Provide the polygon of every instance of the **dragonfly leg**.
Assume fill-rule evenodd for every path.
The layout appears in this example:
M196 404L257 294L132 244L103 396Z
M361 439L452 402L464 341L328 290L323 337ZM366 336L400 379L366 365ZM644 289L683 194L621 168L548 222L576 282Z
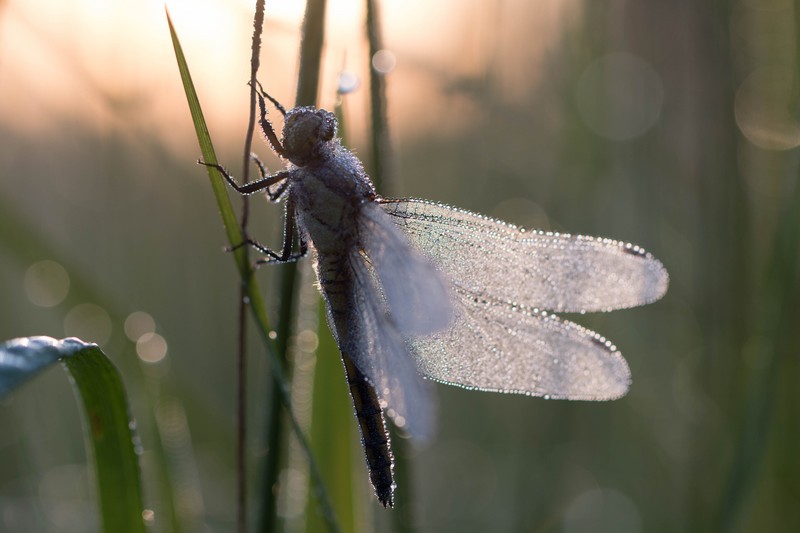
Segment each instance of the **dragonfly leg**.
M290 184L289 180L283 180L278 185L278 187L273 191L267 186L265 191L268 199L272 202L276 202L280 200ZM250 156L251 160L255 162L258 167L261 179L258 181L267 180L271 177L265 165L264 164L255 153L251 153Z
M296 222L295 205L293 200L290 196L286 202L286 208L284 222L284 236L282 250L279 254L249 239L243 244L249 244L269 257L261 259L256 262L256 266L269 263L283 263L292 262L304 257L307 253L308 248L305 240L302 235L297 234L296 227ZM292 253L296 233L300 251Z
M228 171L221 165L217 163L209 163L198 159L198 164L213 168L219 171L230 186L234 188L238 193L248 195L267 188L267 195L272 199L272 194L269 189L271 186L284 181L292 174L287 170L280 171L272 175L262 175L261 179L241 185L236 182ZM278 189L281 193L285 191L285 185L281 184ZM266 168L260 165L259 168L266 171Z
M287 115L285 107L281 104L273 97L267 93L263 88L262 84L256 79L257 90L260 95L268 99L283 116Z
M286 154L271 123L267 117L267 110L265 98L269 99L282 115L286 114L285 108L272 97L266 93L261 85L257 81L257 94L260 113L259 121L259 125L262 131L275 153L282 157Z
M248 238L228 249L228 251L234 251L243 246L250 246L269 257L256 261L256 265L275 262L279 263L292 262L306 255L307 251L307 245L302 237L299 238L300 251L293 255L292 250L296 228L294 202L289 198L286 204L286 209L283 246L280 254L252 239ZM255 154L250 154L261 172L261 179L240 186L222 165L215 163L208 163L198 159L198 164L217 169L229 184L240 194L249 194L266 189L267 196L272 201L277 201L282 197L289 185L287 178L291 175L291 171L280 171L273 175L269 175L265 167ZM280 184L273 192L270 188L274 184Z

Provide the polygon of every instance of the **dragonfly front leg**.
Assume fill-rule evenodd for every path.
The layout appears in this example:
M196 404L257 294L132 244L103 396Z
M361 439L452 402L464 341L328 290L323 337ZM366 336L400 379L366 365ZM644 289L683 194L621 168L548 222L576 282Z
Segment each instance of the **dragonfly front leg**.
M257 163L262 174L261 179L241 185L236 182L228 171L221 165L217 163L209 163L198 159L198 164L213 168L219 171L227 182L232 187L240 194L247 195L266 189L268 196L272 200L274 195L276 200L285 191L287 184L283 183L278 187L279 193L272 193L269 189L271 186L285 181L292 173L287 170L280 171L272 175L268 175L266 168L252 153L251 155Z
M250 155L259 167L261 174L261 179L241 185L236 182L228 171L221 165L217 163L209 163L198 159L198 164L217 169L232 188L241 194L251 194L266 189L268 198L272 201L277 201L282 197L288 188L291 172L284 170L269 176L265 167L255 154ZM305 256L307 252L307 245L302 236L298 236L300 251L292 255L292 250L296 227L294 203L292 199L287 198L284 226L284 240L280 254L252 239L248 238L228 250L233 251L243 246L251 246L269 257L257 261L256 266L266 263L282 263L291 262ZM280 184L274 192L269 188L276 184Z
M262 132L275 153L281 157L285 157L285 150L278 137L271 123L267 117L267 111L265 99L269 99L280 113L285 117L286 111L284 107L274 98L265 92L259 81L257 82L256 91L260 113L258 122Z

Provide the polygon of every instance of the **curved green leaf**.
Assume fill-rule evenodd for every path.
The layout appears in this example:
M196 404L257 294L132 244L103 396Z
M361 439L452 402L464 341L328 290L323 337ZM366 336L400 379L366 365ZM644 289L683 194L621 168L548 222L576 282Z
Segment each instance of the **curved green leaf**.
M68 374L74 390L82 406L87 454L93 464L97 482L97 493L104 531L118 533L137 533L146 531L142 516L143 509L140 474L133 433L134 423L129 413L126 394L119 374L111 362L95 344L84 342L77 338L57 339L42 336L14 339L0 345L0 398L7 396L10 392L56 362L61 362Z

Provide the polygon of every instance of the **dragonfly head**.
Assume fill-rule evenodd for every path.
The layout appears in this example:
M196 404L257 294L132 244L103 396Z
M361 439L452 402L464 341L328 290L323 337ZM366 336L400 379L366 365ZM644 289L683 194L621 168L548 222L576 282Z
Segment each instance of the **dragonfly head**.
M337 124L334 115L328 111L311 107L297 107L288 111L285 117L282 142L285 153L285 157L298 166L304 166L323 156L327 150L328 144L336 135Z

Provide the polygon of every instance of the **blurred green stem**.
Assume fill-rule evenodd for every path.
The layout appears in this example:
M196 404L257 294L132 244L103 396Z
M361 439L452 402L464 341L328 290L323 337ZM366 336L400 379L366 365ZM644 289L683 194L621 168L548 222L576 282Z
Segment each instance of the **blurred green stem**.
M727 485L724 492L716 531L741 531L740 517L749 493L754 489L770 435L776 429L773 421L781 408L777 404L778 392L781 388L780 377L784 370L790 370L792 359L797 357L796 331L798 314L796 301L798 289L798 253L797 244L800 239L800 187L795 176L793 180L793 194L787 201L780 214L770 260L765 271L763 295L766 305L760 314L761 323L757 325L757 333L766 341L762 344L760 357L770 363L754 375L752 385L744 403L745 407L744 419ZM795 163L793 171L797 175L798 169Z
M318 91L322 49L324 38L324 25L326 5L325 0L312 0L307 3L302 32L300 67L295 105L316 105ZM260 514L260 532L270 532L275 530L277 523L277 489L282 454L285 444L282 437L280 404L278 396L280 392L276 383L271 394L268 425L267 459L264 465L263 484L264 496ZM289 263L281 267L279 322L277 328L277 348L285 363L290 332L297 307L296 283L298 276L297 263Z
M390 180L389 172L389 142L384 75L372 66L372 62L377 52L383 48L379 22L379 15L375 0L366 0L366 25L369 48L368 66L370 75L370 96L372 168L370 174L371 179L378 190Z

